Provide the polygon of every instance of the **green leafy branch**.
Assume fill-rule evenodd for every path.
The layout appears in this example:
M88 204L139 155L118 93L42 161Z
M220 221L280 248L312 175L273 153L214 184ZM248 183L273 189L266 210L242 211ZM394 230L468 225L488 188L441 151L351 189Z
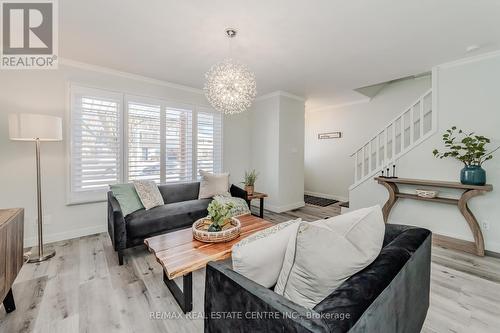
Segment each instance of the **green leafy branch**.
M497 151L500 147L500 146L488 152L485 146L492 141L488 138L477 134L476 136L474 132L466 133L461 129L457 129L456 125L447 130L442 137L446 150L447 151L441 152L436 149L433 151L433 155L437 158L444 159L442 158L452 157L462 162L467 166L481 166L484 162L493 158L493 153Z
M207 211L208 209L208 215L212 222L212 223L207 231L220 231L225 220L231 217L231 209L235 206L231 203L222 204L214 199L208 206Z

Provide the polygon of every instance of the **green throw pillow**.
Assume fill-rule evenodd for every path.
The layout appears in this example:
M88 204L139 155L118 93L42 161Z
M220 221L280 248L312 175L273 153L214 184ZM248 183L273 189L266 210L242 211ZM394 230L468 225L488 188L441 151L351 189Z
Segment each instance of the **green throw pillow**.
M142 204L134 186L131 182L127 184L120 184L110 185L110 189L120 205L122 212L124 217L140 209L144 208L143 204Z

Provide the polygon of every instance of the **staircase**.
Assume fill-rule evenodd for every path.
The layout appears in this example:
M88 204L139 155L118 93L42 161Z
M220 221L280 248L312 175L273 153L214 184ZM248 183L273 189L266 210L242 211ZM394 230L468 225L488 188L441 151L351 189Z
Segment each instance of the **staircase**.
M386 168L390 168L392 174L392 165L400 158L435 133L437 126L437 113L434 107L432 89L426 92L401 113L391 121L380 131L359 148L350 156L354 158L355 175L353 184L348 190L352 190L367 180L372 178Z

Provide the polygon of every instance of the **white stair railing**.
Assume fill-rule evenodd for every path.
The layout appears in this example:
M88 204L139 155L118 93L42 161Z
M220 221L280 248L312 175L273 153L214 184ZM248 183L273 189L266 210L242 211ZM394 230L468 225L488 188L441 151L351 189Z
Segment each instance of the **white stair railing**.
M386 126L352 154L351 155L354 159L355 176L353 185L351 185L350 190L354 188L368 179L372 178L375 174L380 173L382 169L390 168L392 174L392 165L401 157L433 134L437 128L437 113L433 105L432 90L428 90L412 104L390 122Z

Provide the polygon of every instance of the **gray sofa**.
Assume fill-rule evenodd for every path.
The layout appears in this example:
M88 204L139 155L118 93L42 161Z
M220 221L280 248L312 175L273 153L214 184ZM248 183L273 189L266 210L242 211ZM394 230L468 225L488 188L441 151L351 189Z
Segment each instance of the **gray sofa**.
M421 331L429 305L431 250L431 232L425 229L408 226L388 224L386 228L383 248L375 261L363 270L352 276L312 309L307 309L246 278L232 270L230 261L220 262L210 262L207 266L205 288L205 332L325 332L416 333ZM332 252L324 255L338 255ZM222 316L230 312L231 316Z
M144 239L153 236L191 227L192 223L198 219L207 216L207 208L212 199L198 199L200 182L193 182L191 183L169 184L158 186L166 205L156 207L149 210L141 209L130 214L124 217L122 211L118 202L111 191L108 192L108 232L115 250L118 254L119 264L123 265L123 250L130 247L143 244ZM247 193L239 187L232 185L230 189L232 197L239 197L246 200Z

